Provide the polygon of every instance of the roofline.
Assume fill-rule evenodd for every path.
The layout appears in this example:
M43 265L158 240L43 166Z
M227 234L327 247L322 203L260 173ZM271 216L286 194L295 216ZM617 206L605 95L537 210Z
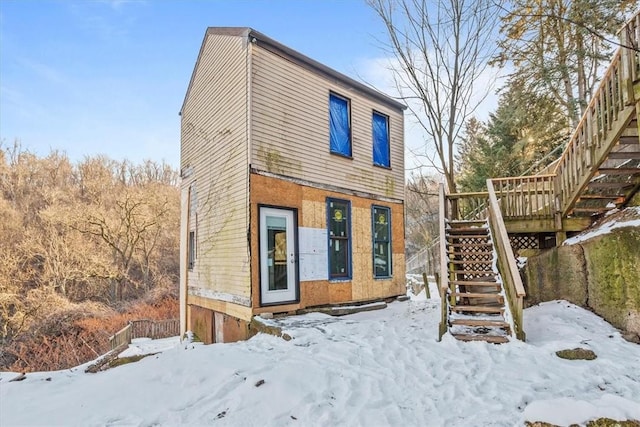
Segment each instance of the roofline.
M255 39L255 44L277 54L281 55L295 63L323 75L331 80L335 80L348 87L364 93L389 106L398 110L405 110L407 107L403 103L399 102L385 94L329 67L293 49L288 47L273 39L253 29L249 28L249 32L248 36Z
M180 112L181 115L184 107L194 79L195 73L200 61L208 35L224 35L240 37L245 37L251 42L273 53L283 57L303 67L313 71L348 88L361 92L394 109L402 111L407 109L406 105L373 88L355 80L293 49L288 47L277 41L249 27L208 27L205 34L183 102Z

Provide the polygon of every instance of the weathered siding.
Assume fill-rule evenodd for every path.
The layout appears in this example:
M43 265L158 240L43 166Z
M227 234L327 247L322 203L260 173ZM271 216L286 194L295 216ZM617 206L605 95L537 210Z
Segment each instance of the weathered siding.
M402 113L341 84L330 80L259 46L252 46L251 82L251 159L252 167L272 173L400 200L404 200L404 165L403 120ZM351 100L352 159L330 154L329 149L329 94L330 90ZM391 170L373 166L372 143L372 115L373 109L389 116L391 155Z
M188 291L190 295L248 305L250 300L249 256L247 239L248 221L247 66L246 38L241 37L209 34L203 47L182 112L181 135L181 167L184 178L182 185L183 191L193 184L191 210L189 217L189 229L196 230L197 242L197 256L193 270L188 272ZM192 303L199 299L192 296L188 302Z

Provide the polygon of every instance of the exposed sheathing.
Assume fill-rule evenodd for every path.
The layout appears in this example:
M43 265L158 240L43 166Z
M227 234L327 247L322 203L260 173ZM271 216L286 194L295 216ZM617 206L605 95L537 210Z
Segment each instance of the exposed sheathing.
M298 209L298 225L303 227L326 228L326 197L351 201L352 261L353 276L351 281L320 281L300 282L300 304L287 306L287 310L326 304L369 300L394 296L405 293L404 224L404 211L403 204L385 202L333 192L296 184L288 181L256 174L250 174L251 200L251 245L253 254L258 254L258 232L259 204L271 205ZM374 279L372 265L371 205L387 206L391 208L393 277L389 279ZM259 262L257 256L252 258L253 307L259 308Z
M252 166L261 170L318 183L370 193L400 200L404 199L404 169L403 116L401 112L369 98L350 88L343 87L340 83L326 78L256 45L252 55L252 136ZM330 90L351 100L352 159L330 154L329 149L329 96ZM391 169L373 167L372 140L372 114L374 110L389 116Z
M250 301L249 261L247 239L248 216L247 111L247 50L244 38L209 34L206 39L182 113L181 132L181 166L183 173L188 172L183 181L183 188L195 182L195 208L197 215L192 212L190 226L197 231L197 255L194 269L188 273L188 286L213 291L235 302Z

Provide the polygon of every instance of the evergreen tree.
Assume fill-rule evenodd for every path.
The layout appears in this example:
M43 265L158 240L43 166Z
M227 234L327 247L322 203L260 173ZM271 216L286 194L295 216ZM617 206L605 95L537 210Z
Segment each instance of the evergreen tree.
M503 16L501 49L496 62L502 65L509 63L515 67L514 76L532 92L549 97L561 105L570 122L572 129L576 126L590 99L602 72L601 68L609 62L616 38L615 33L624 22L625 14L638 7L638 0L513 0L511 9Z

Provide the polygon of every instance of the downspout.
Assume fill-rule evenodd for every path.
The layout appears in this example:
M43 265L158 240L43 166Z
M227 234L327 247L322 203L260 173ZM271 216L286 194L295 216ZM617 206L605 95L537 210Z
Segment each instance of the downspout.
M190 215L189 208L190 210L191 186L189 185L185 187L185 177L182 178L181 199L180 244L180 276L179 292L180 326L180 339L182 340L186 332L187 324L187 313L188 265L188 238Z

